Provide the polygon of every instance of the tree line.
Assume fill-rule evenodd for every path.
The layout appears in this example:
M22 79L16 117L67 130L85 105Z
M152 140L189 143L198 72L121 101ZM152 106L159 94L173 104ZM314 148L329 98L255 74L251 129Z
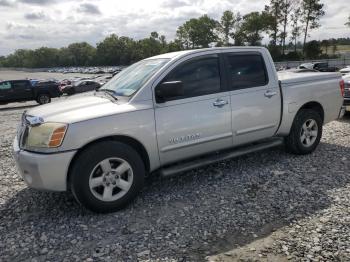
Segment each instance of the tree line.
M267 36L269 41L266 45L275 60L279 61L287 59L324 58L335 56L336 47L339 42L350 43L350 39L346 38L307 42L310 31L320 27L319 20L325 13L323 4L318 0L271 0L262 12L252 12L244 15L228 10L224 12L218 21L206 15L190 19L177 28L175 40L167 41L164 35L160 35L156 32L152 32L149 37L137 40L124 36L110 35L100 42L95 47L85 42L71 44L62 48L54 48L42 47L34 50L20 49L7 56L0 57L0 66L9 67L26 67L30 68L72 66L119 65L127 65L139 60L162 53L197 48L203 48L215 46L261 46L263 38ZM350 26L350 15L345 25Z

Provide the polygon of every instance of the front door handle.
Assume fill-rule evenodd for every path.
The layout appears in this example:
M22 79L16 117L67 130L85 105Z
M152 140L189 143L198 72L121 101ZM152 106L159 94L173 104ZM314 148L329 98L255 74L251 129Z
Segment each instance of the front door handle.
M276 93L278 92L269 90L265 92L264 95L265 97L270 98L278 94Z
M213 106L218 107L222 107L228 104L228 101L223 100L221 99L217 99L213 104Z

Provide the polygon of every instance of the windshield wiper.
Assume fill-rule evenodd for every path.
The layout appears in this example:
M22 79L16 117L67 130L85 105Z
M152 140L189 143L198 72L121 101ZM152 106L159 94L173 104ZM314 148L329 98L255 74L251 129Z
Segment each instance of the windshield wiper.
M115 97L115 91L111 89L99 89L95 91L98 92L105 92L103 93L107 94L112 97L116 100L119 100L117 99L119 98Z

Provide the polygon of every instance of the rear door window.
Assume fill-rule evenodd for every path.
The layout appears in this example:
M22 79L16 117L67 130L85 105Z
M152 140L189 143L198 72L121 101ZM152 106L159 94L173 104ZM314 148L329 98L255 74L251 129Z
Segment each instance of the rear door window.
M13 81L12 86L15 89L19 90L23 90L28 87L29 83L26 81Z
M229 85L231 90L243 89L248 88L264 86L268 84L268 76L265 64L263 57L259 54L227 54L227 71L229 78Z

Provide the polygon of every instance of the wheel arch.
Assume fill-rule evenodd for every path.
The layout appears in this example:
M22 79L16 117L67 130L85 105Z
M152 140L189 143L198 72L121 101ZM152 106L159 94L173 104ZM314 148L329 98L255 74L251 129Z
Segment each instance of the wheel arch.
M301 110L306 109L310 109L314 110L320 114L323 123L324 121L324 117L325 117L324 113L324 109L322 105L319 102L313 101L309 102L308 102L301 106L295 115L294 119L300 111Z
M143 144L134 138L124 135L112 135L114 136L110 136L99 138L90 142L86 144L77 151L71 160L68 168L67 177L67 189L70 182L70 178L71 170L73 166L74 163L80 154L87 148L91 146L100 142L109 141L115 141L124 143L132 147L135 151L139 153L144 163L147 172L151 171L150 170L150 161L149 156L146 149Z
M294 108L294 106L293 105L290 109L290 105L284 105L284 110L282 117L282 121L280 127L277 132L277 135L281 136L285 136L289 135L294 122L298 114L301 110L310 109L314 110L320 114L323 124L325 120L325 113L324 108L320 102L314 101L308 101L301 105L301 106Z
M36 93L36 99L38 99L40 95L48 95L51 99L51 95L50 92L45 90L46 91L40 91Z

